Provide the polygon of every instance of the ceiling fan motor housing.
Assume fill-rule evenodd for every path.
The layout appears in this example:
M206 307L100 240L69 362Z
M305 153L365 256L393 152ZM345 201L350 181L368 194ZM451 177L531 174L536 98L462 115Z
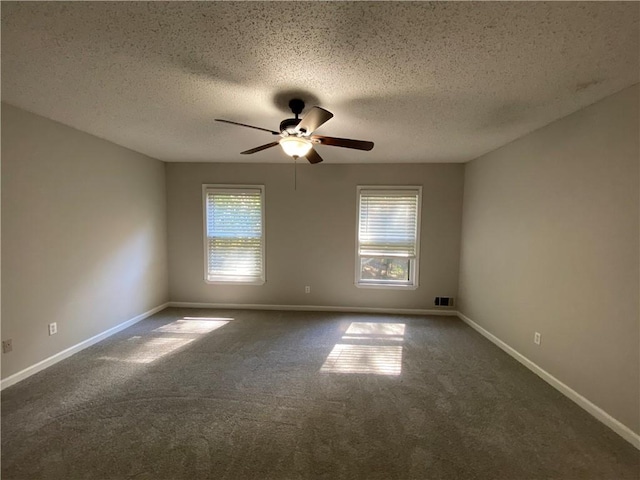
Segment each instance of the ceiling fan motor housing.
M295 127L299 124L301 120L300 119L292 118L291 118L283 120L280 124L280 131L282 132L286 131L291 134L295 133L294 132Z
M289 107L296 118L291 118L283 120L280 124L280 131L283 132L287 131L290 134L294 134L294 129L301 121L298 117L303 110L305 106L304 100L294 98L289 101Z

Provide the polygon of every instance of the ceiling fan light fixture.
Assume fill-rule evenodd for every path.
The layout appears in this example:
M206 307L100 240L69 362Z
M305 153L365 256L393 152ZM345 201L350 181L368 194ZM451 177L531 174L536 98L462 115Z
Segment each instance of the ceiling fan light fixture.
M221 119L214 119L217 121L230 124L264 131L282 137L278 140L241 152L242 155L252 154L280 145L286 155L295 158L304 157L311 164L321 163L323 159L313 147L313 144L323 145L368 151L374 147L373 142L343 138L313 135L314 131L333 117L332 113L318 106L312 107L301 120L298 116L304 108L304 101L297 99L291 99L289 106L296 117L283 120L280 124L280 132L233 121Z
M309 140L295 136L290 136L281 139L279 143L284 151L288 156L295 157L304 157L309 152L312 147L312 143Z

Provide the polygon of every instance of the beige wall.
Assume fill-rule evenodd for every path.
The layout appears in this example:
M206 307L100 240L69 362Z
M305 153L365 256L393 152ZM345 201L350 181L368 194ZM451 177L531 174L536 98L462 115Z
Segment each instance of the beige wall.
M100 139L2 103L2 339L13 339L13 352L2 355L2 379L136 316L168 300L166 244L166 214L165 168L163 163ZM48 336L47 324L57 321L58 335Z
M466 166L460 275L459 310L493 334L636 432L640 431L639 227L639 154L638 89L636 85L471 162ZM533 345L535 331L542 333L541 346Z
M436 295L455 296L457 291L462 192L463 186L463 165L366 165L298 164L297 190L294 190L294 164L167 164L170 297L172 301L194 302L399 308L409 309L434 308L433 299ZM388 290L359 288L355 286L356 185L423 185L420 285L416 290ZM266 283L261 286L245 286L212 285L204 283L203 225L201 189L203 183L265 184L266 244ZM304 294L304 285L311 285L311 294Z

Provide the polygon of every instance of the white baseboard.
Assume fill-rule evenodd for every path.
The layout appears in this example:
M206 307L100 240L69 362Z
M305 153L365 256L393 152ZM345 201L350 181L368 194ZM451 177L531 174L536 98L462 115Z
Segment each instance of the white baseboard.
M640 436L629 428L571 388L540 367L536 364L491 333L460 312L457 312L458 317L467 324L540 377L611 429L638 449L640 449Z
M127 328L144 319L168 307L170 303L165 303L120 324L49 357L14 374L0 381L0 391L23 380L34 374L47 368L76 353L103 340L108 337Z
M394 314L417 315L432 315L457 316L456 310L422 309L409 309L387 308L363 307L331 306L305 305L282 305L260 304L233 304L211 303L181 302L169 302L169 306L173 307L194 308L231 309L266 310L308 311L359 313L373 313Z

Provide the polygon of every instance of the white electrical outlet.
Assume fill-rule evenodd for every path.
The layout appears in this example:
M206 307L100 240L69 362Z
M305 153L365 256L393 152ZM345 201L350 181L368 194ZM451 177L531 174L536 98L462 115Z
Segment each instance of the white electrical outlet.
M309 294L311 290L311 287L309 286L305 286L305 293Z
M539 332L535 332L534 335L534 343L538 345L540 345L541 341L541 334Z
M49 334L50 336L56 334L57 332L57 323L55 322L48 324Z

